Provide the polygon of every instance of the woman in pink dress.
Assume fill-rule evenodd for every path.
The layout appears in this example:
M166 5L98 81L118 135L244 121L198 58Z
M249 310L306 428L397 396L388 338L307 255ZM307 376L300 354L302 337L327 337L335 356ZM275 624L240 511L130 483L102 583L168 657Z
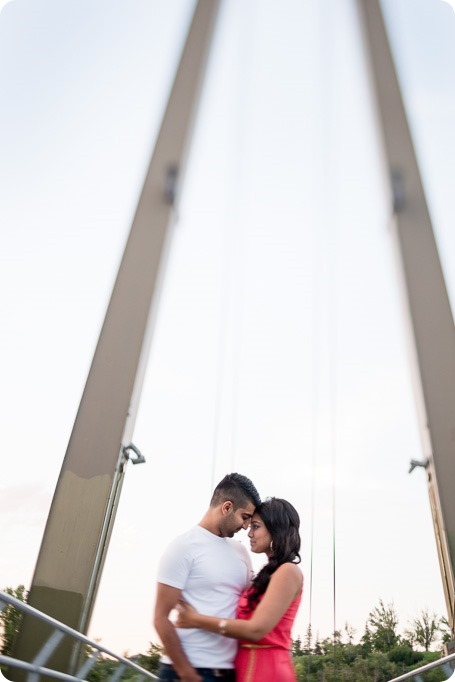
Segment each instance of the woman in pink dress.
M183 601L180 606L177 627L200 628L239 640L239 647L235 663L237 682L295 682L296 678L291 656L291 629L302 597L303 576L297 565L300 561L299 517L294 507L284 499L270 498L256 508L248 533L252 553L266 553L268 561L255 577L250 588L242 594L238 606L236 619L222 619L197 613L191 606Z

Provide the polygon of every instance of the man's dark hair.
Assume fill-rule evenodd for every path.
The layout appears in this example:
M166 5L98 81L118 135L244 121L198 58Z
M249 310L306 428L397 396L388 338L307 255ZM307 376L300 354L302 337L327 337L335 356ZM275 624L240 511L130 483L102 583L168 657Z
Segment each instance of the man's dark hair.
M245 507L249 501L256 507L261 503L260 497L256 488L250 479L243 475L236 473L232 473L225 476L215 488L210 504L213 508L226 501L231 501L234 506L234 510Z

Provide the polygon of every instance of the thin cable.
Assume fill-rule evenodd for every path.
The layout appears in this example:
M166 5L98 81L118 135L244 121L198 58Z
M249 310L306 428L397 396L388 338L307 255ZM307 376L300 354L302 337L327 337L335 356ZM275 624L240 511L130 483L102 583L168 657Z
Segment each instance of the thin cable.
M333 630L335 638L337 619L336 606L337 602L336 579L336 496L337 432L337 364L336 360L337 350L337 306L336 279L335 275L336 271L336 252L334 258L335 264L332 275L331 292L331 313L330 317L332 324L330 355L330 410L331 454L332 484L332 544L333 566Z
M331 202L324 205L324 221L327 232L327 261L328 279L327 284L328 382L329 398L329 425L330 437L329 452L331 475L332 535L332 581L333 599L332 606L334 671L336 679L337 621L337 601L336 522L337 406L337 364L338 278L337 274L338 260L337 215L336 208L337 178L334 172L337 160L336 135L338 124L335 113L338 109L336 99L336 75L333 71L336 67L336 42L338 37L333 18L335 13L333 0L321 5L321 69L324 86L322 90L322 103L326 124L323 146L323 183L331 197Z
M227 283L229 279L229 265L225 249L223 249L224 258L223 261L223 269L220 286L219 306L220 310L220 319L218 327L218 344L217 362L215 386L215 395L214 424L212 444L212 460L211 483L211 491L215 486L215 475L219 452L218 446L219 441L221 406L221 399L224 383L224 363L226 352L227 325L228 317L226 313L228 309L228 300L229 300ZM225 240L227 230L225 227Z
M336 653L337 639L336 635L337 627L337 580L336 547L337 530L336 525L336 513L337 435L337 329L338 310L337 283L337 241L335 238L335 247L332 256L332 260L330 290L330 325L331 329L330 338L330 422L331 444L330 442L332 479L331 485L332 489L332 548L333 566L332 570L333 582L333 606L334 670L336 674Z
M245 315L245 272L246 268L245 241L246 225L242 218L245 214L246 198L246 189L249 185L245 168L248 145L248 124L252 122L251 111L251 94L254 90L253 83L254 56L257 50L256 29L258 24L257 9L253 4L248 7L248 14L245 14L245 8L239 6L233 24L237 32L236 37L237 42L235 52L236 68L233 97L235 115L231 117L234 141L231 147L231 160L233 171L232 196L236 198L235 202L231 202L230 209L233 226L231 230L233 245L232 249L237 267L235 271L235 286L233 286L233 320L232 329L237 331L232 334L232 387L231 442L230 453L231 471L236 469L239 428L240 405L239 383Z
M309 605L309 627L312 635L315 550L316 484L318 455L318 426L321 408L321 383L323 376L323 359L321 353L326 333L325 321L322 316L326 294L325 288L326 256L327 251L323 233L312 230L312 274L313 296L312 323L313 330L312 343L312 448L311 475L310 528ZM313 101L315 105L313 124L313 132L311 136L312 156L319 165L317 166L315 196L315 223L321 223L325 232L327 221L327 205L323 200L321 188L326 187L327 163L327 143L325 132L320 126L326 114L326 103L327 93L319 84L325 80L320 77ZM324 8L316 2L313 6L313 20L317 28L317 37L314 45L315 57L322 75L327 67L325 61L326 57L324 39L326 31ZM307 674L311 674L311 655L307 656Z
M320 345L319 335L320 327L320 291L318 277L319 269L318 265L319 261L319 251L317 253L315 236L313 231L313 248L312 271L313 295L312 326L313 330L312 341L313 339L312 356L312 403L313 407L312 418L312 447L311 480L310 523L310 564L309 587L309 635L312 631L313 578L314 544L315 497L316 466L317 454L317 416L319 407L318 372L319 367L317 359L317 350ZM310 657L308 654L308 674L310 671ZM308 642L310 648L311 642Z
M336 516L337 454L337 362L338 338L338 244L336 198L337 192L337 177L332 170L337 168L335 132L338 125L333 113L336 108L336 79L334 71L336 60L336 41L338 36L333 34L333 21L330 25L332 34L329 38L330 42L330 49L327 54L326 70L328 99L329 125L329 132L328 137L332 159L330 165L332 173L328 178L332 200L329 221L331 228L331 242L329 270L329 370L330 412L330 452L332 479L331 483L332 493L332 563L333 605L334 671L336 677L337 621L337 582L336 541L337 537ZM333 8L327 7L326 9L333 15Z
M243 300L241 295L240 297L239 310L237 322L237 340L232 349L232 413L231 436L231 450L230 455L231 469L233 472L236 468L237 440L238 432L239 406L239 373L241 353L241 347L243 324Z
M233 251L231 245L231 229L230 222L232 202L231 198L235 190L235 175L232 171L228 174L229 182L225 184L224 205L219 213L225 217L224 226L220 251L222 260L222 270L220 284L219 302L218 349L215 390L214 428L212 450L212 491L215 485L216 466L219 460L220 424L221 426L222 399L225 386L227 351L227 341L232 323L231 309L232 305L233 257ZM219 26L225 26L228 19L227 12L227 5L223 5L220 11ZM223 40L220 35L218 40ZM230 169L226 168L227 174Z

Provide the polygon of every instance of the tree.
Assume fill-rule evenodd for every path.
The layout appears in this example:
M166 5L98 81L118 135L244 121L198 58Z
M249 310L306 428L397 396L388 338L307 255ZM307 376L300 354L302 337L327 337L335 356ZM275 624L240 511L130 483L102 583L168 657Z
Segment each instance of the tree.
M145 669L153 673L158 672L160 658L164 651L163 647L157 644L151 643L146 654L137 654L129 657L125 651L123 656ZM90 671L87 677L88 682L108 682L111 677L118 668L118 662L110 657L101 655L96 662ZM130 669L125 669L120 678L121 682L133 682L137 679L138 673ZM94 652L88 647L87 654L89 655Z
M450 642L453 638L452 631L448 621L446 617L442 617L439 622L439 629L441 637L443 644Z
M322 655L323 653L322 646L321 648L321 643L319 637L319 632L317 632L316 638L313 650L313 653L318 656Z
M348 645L352 645L354 637L356 630L346 622L344 626L344 628L346 635L348 639Z
M101 655L91 669L88 674L86 679L90 682L107 682L114 672L114 671L118 665L117 660Z
M293 661L298 682L385 682L421 665L435 661L440 657L440 651L416 651L413 647L411 636L405 637L398 636L396 632L398 619L392 605L386 606L381 601L378 607L372 611L365 625L365 631L359 644L353 644L354 631L347 623L342 631L346 642L346 634L349 643L341 642L341 632L335 631L332 636L321 641L317 632L312 650L308 655L294 656ZM442 670L436 669L425 673L426 682L438 682L441 678ZM395 645L385 650L394 639ZM443 618L439 632L443 631ZM432 620L438 620L433 615ZM303 647L305 654L305 643Z
M333 633L333 642L334 646L338 646L342 645L342 634L340 630L335 630Z
M431 645L436 639L440 630L441 620L437 617L435 613L430 614L427 608L426 608L421 611L420 617L413 619L411 623L411 629L405 633L409 634L412 641L423 647L425 651L428 651Z
M388 652L400 641L396 631L398 624L398 618L392 603L386 607L381 599L378 606L371 611L368 618L368 623L371 628L371 639L374 650L380 652Z
M292 648L291 652L293 657L302 656L304 652L302 648L302 643L300 635L292 642Z
M394 663L401 664L408 667L415 664L423 658L423 653L414 651L408 642L397 645L391 649L388 655L389 660Z
M7 656L11 656L15 638L19 630L23 615L21 611L10 605L7 605L0 614L1 634L1 643L0 654ZM28 593L25 589L24 585L20 585L14 589L9 587L5 588L4 592L21 601L26 602Z
M328 655L332 655L333 653L333 642L331 638L327 637L326 637L320 642L320 646L322 651L322 655L326 656Z
M161 645L155 644L151 642L148 650L146 654L141 654L137 655L134 659L140 666L153 673L156 673L158 670L161 656L164 652L164 648Z
M365 627L365 631L360 641L363 653L366 654L371 653L373 649L372 633L371 632L368 625L368 622L366 622Z
M303 652L306 656L307 655L311 654L312 650L312 641L313 639L311 622L309 624L306 631L304 647L303 648Z

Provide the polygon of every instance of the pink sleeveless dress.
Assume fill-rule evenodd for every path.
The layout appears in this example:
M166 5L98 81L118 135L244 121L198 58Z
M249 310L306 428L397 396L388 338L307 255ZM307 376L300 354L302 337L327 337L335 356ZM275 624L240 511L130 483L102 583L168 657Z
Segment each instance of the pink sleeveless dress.
M291 656L292 641L291 636L291 629L300 604L302 595L300 594L291 604L275 628L259 641L255 642L250 642L240 639L238 651L235 661L236 682L296 682L296 676ZM249 620L252 614L247 607L246 590L240 598L237 610L237 618Z

